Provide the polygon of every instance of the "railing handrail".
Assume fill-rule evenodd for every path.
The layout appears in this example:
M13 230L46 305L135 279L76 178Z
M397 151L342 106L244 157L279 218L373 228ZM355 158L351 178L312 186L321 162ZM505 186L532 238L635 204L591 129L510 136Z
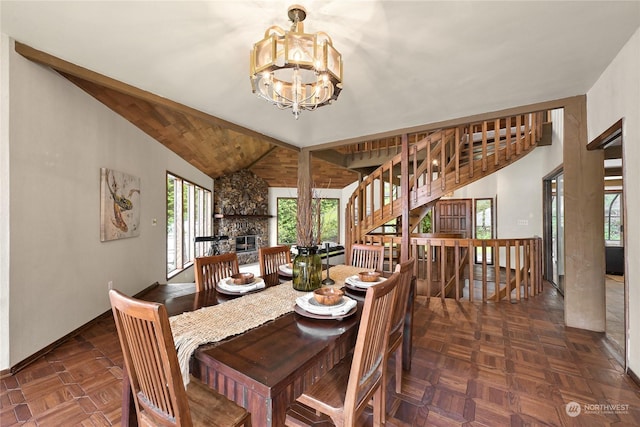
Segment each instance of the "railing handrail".
M413 257L416 261L415 273L418 284L418 294L435 297L488 301L512 300L519 301L541 293L543 287L542 268L542 239L538 237L527 237L484 239L450 237L445 235L432 237L411 237L408 257ZM364 243L385 245L385 271L393 271L399 260L401 237L367 235ZM479 297L475 296L476 292L480 293Z

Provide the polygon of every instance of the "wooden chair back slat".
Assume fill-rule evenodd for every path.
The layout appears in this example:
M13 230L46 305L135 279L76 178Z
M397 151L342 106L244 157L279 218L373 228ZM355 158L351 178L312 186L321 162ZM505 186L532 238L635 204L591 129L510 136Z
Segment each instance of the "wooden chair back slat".
M409 304L413 304L413 301L409 301L411 287L411 283L414 278L415 259L412 258L402 263L396 265L395 273L399 273L400 277L399 283L397 287L395 304L393 310L389 335L388 352L389 356L395 353L395 388L397 393L401 393L402 377L403 349L403 345L407 308Z
M318 426L322 425L351 426L360 425L365 408L371 403L373 407L373 426L385 425L385 388L389 335L393 310L395 305L401 274L397 272L383 282L367 289L355 346L350 364L347 358L335 366L298 397L296 403L290 406L287 412L286 425L295 426Z
M223 279L239 272L238 258L236 253L228 253L224 254L204 257L199 257L195 259L195 278L197 291L201 291L209 289L215 289L216 284Z
M110 290L109 296L123 354L125 367L128 376L139 425L155 425L172 427L209 426L251 426L251 418L248 412L225 397L193 378L185 389L167 313L164 305L131 298L115 290ZM129 400L128 395L123 394L123 399Z
M394 273L391 277L382 283L368 288L366 293L364 306L353 356L345 398L344 412L345 416L344 425L354 425L356 417L367 405L375 393L382 391L381 398L374 406L374 411L381 411L380 416L384 417L385 410L384 399L384 383L387 361L387 347L393 309L397 295L397 286L400 280L400 274Z
M353 244L352 246L350 262L351 265L365 269L381 271L383 270L384 254L384 245Z
M279 274L278 276L279 266L291 263L290 246L285 245L278 246L259 248L259 253L260 275L265 281L266 285L275 285L279 284Z
M115 321L131 386L137 412L140 419L159 425L191 426L192 422L186 392L183 384L167 314L163 304L142 301L130 298L115 290L110 290L109 295Z

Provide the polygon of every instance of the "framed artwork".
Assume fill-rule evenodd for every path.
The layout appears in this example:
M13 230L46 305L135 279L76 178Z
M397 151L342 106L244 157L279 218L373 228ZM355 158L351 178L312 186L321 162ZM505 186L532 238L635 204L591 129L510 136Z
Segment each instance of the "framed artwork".
M140 211L140 179L134 176L106 168L101 168L101 212L100 237L102 242L107 241L139 236Z

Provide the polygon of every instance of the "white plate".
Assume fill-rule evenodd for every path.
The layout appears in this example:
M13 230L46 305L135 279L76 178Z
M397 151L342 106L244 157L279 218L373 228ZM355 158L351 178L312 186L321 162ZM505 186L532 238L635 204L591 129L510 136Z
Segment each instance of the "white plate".
M382 277L381 277L376 280L377 281L369 282L365 282L360 280L358 275L354 275L349 277L345 280L346 283L351 284L351 285L356 287L365 289L378 284L387 279Z
M282 264L284 265L280 265L279 268L280 272L281 272L287 275L292 275L293 272L292 268L287 265L288 264Z
M328 320L341 320L354 314L357 310L357 304L352 309L345 313L336 315L317 314L309 312L310 311L305 310L296 304L294 307L294 311L300 315L311 319Z
M265 288L265 284L263 278L255 278L250 284L242 285L238 285L234 284L231 278L225 278L218 283L216 287L220 292L228 294L242 294L258 290Z
M345 296L344 295L342 303L332 306L328 306L317 303L313 296L313 292L310 292L296 299L296 305L305 311L313 314L327 316L339 316L351 311L356 306L357 302L349 297Z

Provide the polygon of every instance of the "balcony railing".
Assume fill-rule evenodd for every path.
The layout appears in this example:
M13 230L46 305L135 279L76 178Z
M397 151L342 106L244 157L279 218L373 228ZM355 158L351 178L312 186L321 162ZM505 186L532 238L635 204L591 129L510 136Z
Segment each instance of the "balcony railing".
M542 291L542 240L538 237L513 239L465 239L448 237L443 235L431 235L434 237L411 237L410 242L410 256L416 259L415 273L417 280L417 294L426 296L474 301L519 301L536 295ZM365 236L365 243L385 245L384 271L393 271L400 258L401 237L379 236Z

